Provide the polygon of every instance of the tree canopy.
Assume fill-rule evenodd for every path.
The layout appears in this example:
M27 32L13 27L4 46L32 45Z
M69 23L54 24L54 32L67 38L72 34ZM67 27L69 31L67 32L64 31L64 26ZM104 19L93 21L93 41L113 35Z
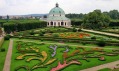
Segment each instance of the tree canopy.
M119 20L119 11L117 10L112 10L108 11L110 12L106 11L102 13L108 15L111 19L115 20ZM70 14L66 14L66 18L67 17L71 19L75 18L75 19L79 18L77 19L83 19L84 18L86 14L80 13L81 14L71 13ZM98 11L102 12L99 10L98 10Z
M95 29L99 29L108 27L110 22L110 17L107 15L102 13L101 10L93 10L95 11L91 12L84 17L83 24L82 23L83 28Z

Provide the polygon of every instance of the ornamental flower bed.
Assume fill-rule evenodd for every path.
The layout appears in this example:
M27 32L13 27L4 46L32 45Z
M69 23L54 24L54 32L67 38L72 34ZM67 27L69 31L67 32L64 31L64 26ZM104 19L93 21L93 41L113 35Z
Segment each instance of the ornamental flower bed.
M60 32L59 37L66 38L78 38L82 39L83 38L90 37L90 34L86 33L61 33Z
M83 47L77 46L79 47L71 47L67 45L58 45L54 44L50 45L49 43L46 47L46 44L42 45L39 43L40 44L33 43L29 42L31 43L24 42L26 43L20 42L18 42L17 47L17 51L18 56L16 56L15 61L16 61L15 63L20 62L24 61L26 63L22 64L22 63L17 65L15 68L11 68L15 70L11 70L13 71L20 71L24 69L24 71L41 71L39 70L44 71L59 71L63 69L63 70L67 68L69 68L67 67L71 65L74 66L71 64L78 65L78 67L82 66L80 65L85 63L83 62L87 62L87 64L93 62L93 59L96 59L98 61L104 61L104 62L109 59L106 57L113 57L111 58L118 56L119 54L119 50L113 50L109 52L106 51L102 48L96 48L96 47L88 49ZM31 51L29 50L33 51L32 53L28 51ZM15 53L12 54L15 55L16 55L16 51ZM24 51L24 53L20 53L22 52ZM13 64L14 62L14 61L12 62ZM69 71L70 71L70 69L68 70ZM37 44L37 48L36 46ZM32 44L34 45L31 45ZM45 47L42 47L43 46ZM71 70L72 71L73 69Z

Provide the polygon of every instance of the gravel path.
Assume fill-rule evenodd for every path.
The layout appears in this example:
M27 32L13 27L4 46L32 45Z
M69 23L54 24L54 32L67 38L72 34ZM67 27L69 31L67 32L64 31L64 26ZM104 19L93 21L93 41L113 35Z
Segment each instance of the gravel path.
M119 60L117 61L116 61L104 64L90 68L82 70L79 71L97 71L101 69L106 68L114 69L115 68L118 63L119 65Z
M5 63L4 66L3 71L10 71L11 58L12 54L13 41L14 40L10 40L8 51L6 57Z
M0 41L2 38L4 37L0 37Z
M92 30L82 29L80 29L84 31L91 32L101 34L112 36L117 37L119 37L119 35L118 34L114 34L105 32L96 31Z

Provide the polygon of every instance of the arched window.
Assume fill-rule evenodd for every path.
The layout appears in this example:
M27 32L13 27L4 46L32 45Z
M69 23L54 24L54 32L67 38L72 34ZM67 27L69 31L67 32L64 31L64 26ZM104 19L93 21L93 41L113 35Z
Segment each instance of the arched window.
M56 26L56 22L54 22L54 26Z
M60 26L60 22L58 22L58 26Z
M51 25L52 27L53 23L51 20Z
M66 23L65 21L65 25L66 27Z
M49 25L49 23L46 24Z
M64 22L61 22L61 25L64 25Z

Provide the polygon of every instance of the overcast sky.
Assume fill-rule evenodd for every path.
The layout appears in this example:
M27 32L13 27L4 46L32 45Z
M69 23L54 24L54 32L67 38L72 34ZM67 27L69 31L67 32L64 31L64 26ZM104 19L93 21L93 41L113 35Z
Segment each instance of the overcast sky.
M54 7L55 7L56 2L58 2L60 7L66 12L64 13L87 13L92 11L96 9L101 9L103 11L109 11L115 9L119 10L119 0L0 0L0 15L18 15L33 14L42 14L49 13L50 10Z

